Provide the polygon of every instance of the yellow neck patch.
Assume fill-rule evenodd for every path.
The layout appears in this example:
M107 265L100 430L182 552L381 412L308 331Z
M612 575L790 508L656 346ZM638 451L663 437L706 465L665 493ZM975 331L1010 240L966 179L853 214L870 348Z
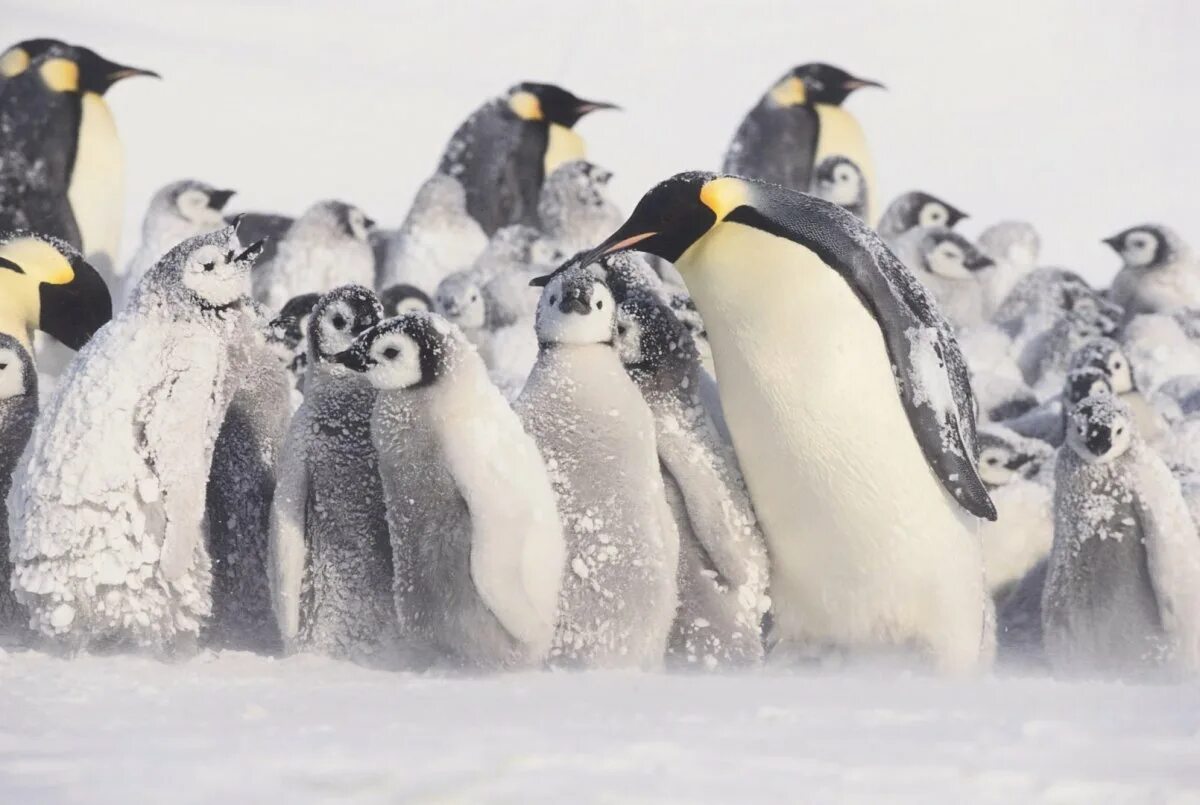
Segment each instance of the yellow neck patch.
M708 181L700 190L700 200L716 214L718 222L723 221L729 213L741 206L750 203L750 189L746 182L734 177L723 177Z
M38 70L45 84L52 90L58 92L69 92L76 91L79 87L79 68L75 62L61 58L52 58L44 62Z
M802 80L792 76L780 82L772 88L769 94L771 98L777 105L785 107L805 104L807 97L806 88Z
M518 117L525 120L542 120L544 116L539 99L530 92L520 91L512 95L509 99L509 106Z
M0 256L12 261L21 267L25 275L36 284L41 283L56 285L67 284L74 279L75 273L68 259L50 244L37 238L21 237L0 245Z
M12 78L24 72L28 67L30 63L30 59L28 53L22 48L18 47L14 47L5 52L0 58L0 76L7 78Z

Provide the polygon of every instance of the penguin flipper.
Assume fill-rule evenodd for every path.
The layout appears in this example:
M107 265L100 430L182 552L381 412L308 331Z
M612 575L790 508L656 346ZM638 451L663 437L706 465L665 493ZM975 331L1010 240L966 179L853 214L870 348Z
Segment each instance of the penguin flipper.
M268 544L268 577L272 606L285 645L294 639L299 631L301 594L308 550L306 541L309 479L307 436L312 430L307 406L302 404L293 417L276 464L276 485L271 507Z

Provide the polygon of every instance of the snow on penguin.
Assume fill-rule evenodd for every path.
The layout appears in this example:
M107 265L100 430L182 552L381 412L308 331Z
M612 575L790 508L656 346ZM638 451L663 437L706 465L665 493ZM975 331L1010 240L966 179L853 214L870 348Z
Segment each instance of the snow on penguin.
M350 347L355 337L379 322L383 311L375 294L363 286L347 285L323 295L314 307L308 325L308 356L303 403L292 418L277 467L268 558L273 607L287 651L307 650L376 665L395 663L396 614L392 598L392 558L376 452L370 438L370 417L377 392L365 378L333 360L334 356Z
M30 437L38 412L37 375L30 354L17 338L0 332L0 635L24 629L27 619L24 609L18 604L11 587L12 567L9 550L9 523L7 501L15 468Z
M557 265L576 253L588 248L603 237L622 221L621 213L609 196L608 185L612 177L612 172L584 160L573 160L561 165L548 175L542 188L538 203L541 238L534 248L537 261L550 265Z
M624 299L618 307L618 345L621 358L654 415L656 443L665 487L680 538L678 578L680 602L668 646L668 659L681 666L712 668L754 664L763 660L762 618L770 603L766 595L768 572L766 548L731 446L721 439L699 396L700 358L685 325L677 319L668 304L646 295Z
M241 252L233 226L188 240L171 250L143 279L129 305L81 351L38 421L10 496L15 588L18 599L29 608L32 626L72 650L109 645L146 647L161 653L191 648L210 611L211 568L203 536L205 486L215 442L233 388L228 351L243 304L248 301L250 269L258 253L258 243Z
M370 427L379 459L395 566L395 597L402 644L426 661L477 670L539 666L550 651L564 569L565 547L549 477L536 446L499 390L490 381L481 358L460 332L441 317L425 313L412 313L380 324L358 337L353 347L335 359L370 380L379 391Z
M661 666L677 606L678 533L666 498L656 449L654 418L636 385L628 376L613 345L616 330L614 298L603 280L584 266L570 264L546 279L537 311L538 359L515 407L540 450L551 476L565 537L569 564L560 595L559 622L550 659L553 665L589 668L635 667L652 668Z

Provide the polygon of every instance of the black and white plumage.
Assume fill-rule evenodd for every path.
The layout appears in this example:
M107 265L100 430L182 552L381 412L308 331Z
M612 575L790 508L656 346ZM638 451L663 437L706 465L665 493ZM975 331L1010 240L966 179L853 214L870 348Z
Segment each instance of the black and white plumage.
M1055 507L1056 525L1042 607L1046 656L1056 673L1122 675L1163 668L1175 673L1195 674L1200 668L1200 540L1177 483L1162 460L1143 443L1126 408L1112 394L1086 398L1072 410L1067 431L1067 447L1060 451L1056 471Z
M303 379L308 360L307 338L309 321L314 307L321 297L321 294L310 293L297 296L287 302L269 324L268 342L284 362L291 376L293 391L291 398L293 411L298 407L303 398Z
M546 177L538 202L538 214L541 236L534 248L534 261L549 265L558 265L571 256L594 245L621 223L622 215L615 203L611 200L607 186L613 176L611 172L585 160L572 160L561 165Z
M190 647L210 610L211 569L203 532L206 481L216 438L234 387L229 352L249 290L249 272L257 253L256 245L242 251L233 227L189 239L173 249L143 278L128 307L96 335L79 354L40 417L15 480L10 501L15 588L18 599L29 608L32 627L72 649L111 645L145 646L163 653Z
M269 563L273 605L285 647L290 651L308 650L374 664L393 663L397 624L392 595L393 574L391 550L376 451L370 438L370 419L377 392L366 378L331 359L352 345L354 338L379 322L383 310L374 294L362 286L348 285L324 294L312 311L308 327L308 356L303 402L292 419L277 466L275 495L272 506Z
M685 325L677 319L668 304L643 294L621 300L618 311L618 349L622 360L654 415L656 443L665 487L680 538L678 578L680 601L666 655L678 665L709 669L758 663L763 656L761 621L770 604L766 594L769 573L766 548L731 445L720 437L701 400L699 378L703 371L697 351Z
M414 312L432 312L433 303L431 296L417 286L402 283L385 287L379 293L380 301L384 311L384 318L389 318Z
M1200 304L1200 267L1187 244L1172 229L1156 224L1145 224L1127 229L1103 241L1121 256L1123 265L1113 281L1110 293L1112 300L1124 309L1127 318L1146 313L1164 313Z
M818 197L842 207L864 221L867 213L868 190L866 178L858 165L845 156L835 155L824 158L815 168L813 182L812 193Z
M952 229L968 214L937 197L922 191L910 191L896 198L888 205L878 223L877 232L885 242L891 244L896 238L914 228L943 227Z
M303 293L313 292L324 293L342 285L354 283L373 289L376 280L375 255L369 240L369 230L375 223L358 208L340 201L322 201L313 205L289 227L279 244L273 259L263 265L254 275L254 297L272 311L279 310L290 299Z
M534 437L549 471L566 540L568 566L560 595L559 622L550 659L553 664L571 667L655 667L661 665L677 606L678 532L666 500L655 441L655 419L635 384L628 376L612 343L615 335L615 300L604 282L588 269L574 264L555 273L543 288L537 316L537 333L542 349L515 407L529 433Z
M469 342L449 323L429 313L413 313L386 321L365 333L336 360L363 374L380 390L371 421L372 440L378 453L395 565L395 597L402 644L416 656L458 667L491 669L536 666L546 659L553 638L566 551L550 479L534 441L488 376L484 365Z
M1043 399L1056 393L1061 387L1064 377L1069 370L1072 356L1085 344L1096 338L1111 338L1119 334L1121 315L1120 309L1102 299L1085 296L1077 300L1072 308L1059 317L1051 327L1026 341L1017 358L1017 363L1026 382Z
M934 296L942 312L957 329L967 329L980 325L985 321L987 309L985 286L981 278L983 271L994 266L994 261L960 234L944 227L916 227L898 237L892 245L895 253Z
M489 237L504 226L519 223L536 226L538 201L544 178L562 163L585 157L583 141L571 129L584 115L600 109L615 108L612 104L581 99L555 85L526 82L513 86L502 95L487 102L462 123L449 141L439 164L439 172L458 179L465 191L467 210Z
M402 225L388 240L383 268L377 280L379 288L402 283L412 285L431 295L442 279L455 272L468 269L487 246L488 238L479 224L467 213L465 192L461 183L451 176L436 172L418 191Z
M1119 343L1111 338L1097 336L1081 345L1071 357L1068 366L1068 377L1074 372L1087 368L1099 370L1107 377L1112 392L1117 395L1133 417L1138 432L1146 443L1155 444L1164 436L1168 429L1168 423L1153 403L1141 392L1137 382L1137 374L1131 361Z
M23 608L18 604L11 587L12 567L9 554L9 521L7 501L14 470L34 427L38 411L37 374L29 353L19 340L8 334L0 333L0 635L22 630L28 620Z

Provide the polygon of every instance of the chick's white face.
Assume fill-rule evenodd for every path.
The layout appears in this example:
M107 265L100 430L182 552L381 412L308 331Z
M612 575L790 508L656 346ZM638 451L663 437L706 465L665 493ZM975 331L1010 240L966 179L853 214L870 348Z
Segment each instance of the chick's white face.
M464 330L475 330L484 327L486 320L486 305L478 285L468 282L438 289L435 300L436 312Z
M925 256L926 263L930 272L938 276L950 279L966 279L971 277L971 271L965 266L965 256L961 248L952 241L946 240L935 245Z
M422 312L429 311L429 307L421 298L413 296L402 300L397 304L396 315L402 315L413 312Z
M615 300L604 282L594 281L585 284L577 277L569 283L556 276L544 289L538 305L536 327L539 340L544 343L582 345L612 342L615 326Z
M339 300L329 305L322 313L318 324L320 333L320 351L323 357L329 357L350 347L356 336L353 331L353 326L356 318L353 310L349 303Z
M847 164L838 164L833 171L832 179L822 182L822 196L827 200L840 206L848 206L857 203L862 191L862 183L860 174Z
M354 237L359 240L365 242L369 242L369 235L366 216L360 209L352 208L347 215L348 224L351 232Z
M368 380L377 388L387 390L408 388L421 382L422 376L419 344L408 335L398 332L392 332L381 336L372 344L369 353L369 358L372 362L366 373Z
M942 204L935 202L927 202L922 207L918 214L918 225L922 227L927 227L948 226L950 217L948 209Z
M1067 444L1087 463L1103 463L1112 461L1118 458L1128 450L1132 442L1133 430L1128 416L1118 411L1103 412L1096 416L1089 416L1077 409L1072 415L1067 428ZM1080 405L1080 409L1086 409L1089 401L1085 401Z
M1122 351L1116 350L1108 358L1107 365L1113 392L1119 395L1127 393L1134 390L1134 380L1131 367L1128 359Z
M197 188L191 188L183 192L176 198L175 205L180 216L184 219L198 226L216 228L223 224L221 212L212 208L210 204L211 200L207 193Z
M25 367L21 358L12 348L0 347L0 400L5 400L25 394Z
M989 446L980 452L978 463L979 474L984 483L990 486L995 487L1006 485L1017 477L1017 473L1014 469L1010 469L1008 465L1012 460L1014 455L1011 450L997 446Z
M209 243L189 255L183 267L182 278L183 284L207 304L216 307L227 306L250 294L249 264L234 262L235 252L231 246L223 249Z
M616 324L617 333L616 344L621 362L628 365L640 363L642 359L642 328L640 322L622 307L617 313Z
M1142 230L1135 230L1126 236L1122 245L1121 254L1126 264L1133 267L1145 267L1153 263L1158 249L1158 239L1153 233Z

